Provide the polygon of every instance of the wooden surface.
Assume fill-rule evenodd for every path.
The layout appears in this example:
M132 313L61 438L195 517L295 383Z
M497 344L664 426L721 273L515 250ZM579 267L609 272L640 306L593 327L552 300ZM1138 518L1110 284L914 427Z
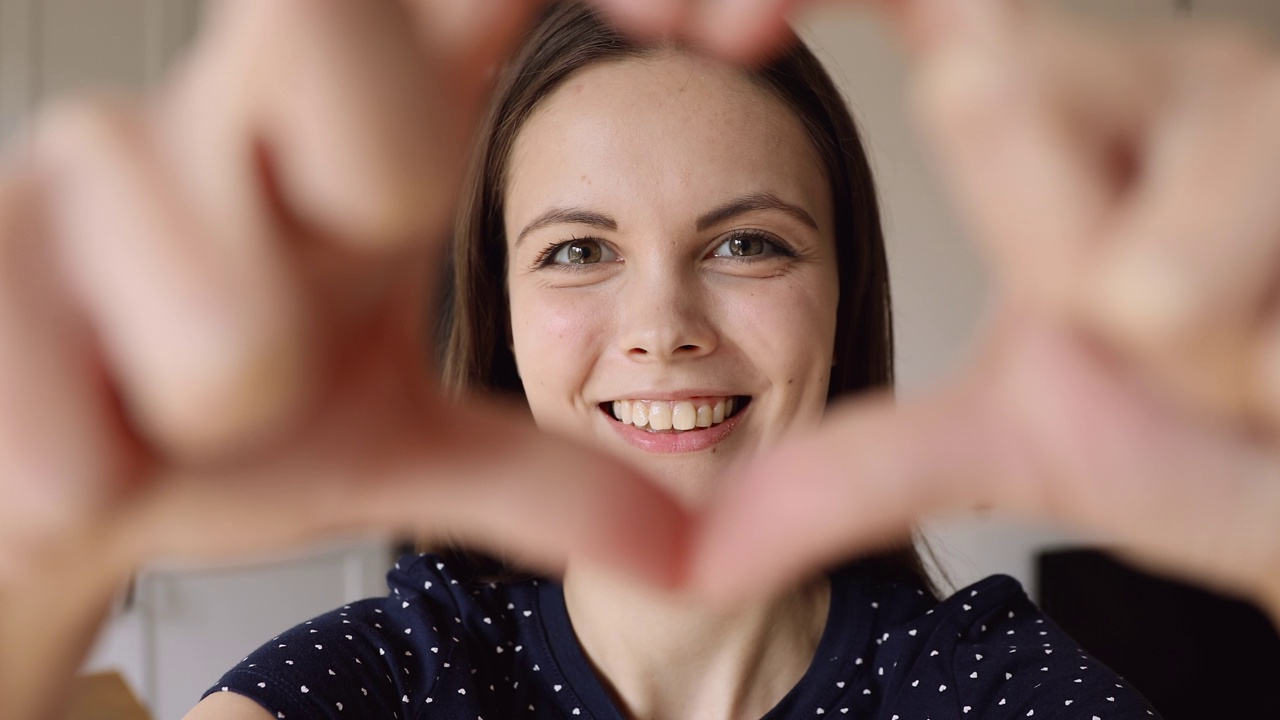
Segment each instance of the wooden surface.
M77 677L73 686L71 702L67 720L151 720L151 716L141 704L118 672L106 672Z

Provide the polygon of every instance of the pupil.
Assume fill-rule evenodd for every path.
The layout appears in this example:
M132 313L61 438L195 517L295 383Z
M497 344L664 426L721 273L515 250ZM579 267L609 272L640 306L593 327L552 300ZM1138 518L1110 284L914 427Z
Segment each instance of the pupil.
M573 244L568 248L569 262L576 264L586 264L592 261L592 246L585 244Z
M761 250L759 238L743 237L732 238L730 246L731 254L738 256L750 256L759 254Z

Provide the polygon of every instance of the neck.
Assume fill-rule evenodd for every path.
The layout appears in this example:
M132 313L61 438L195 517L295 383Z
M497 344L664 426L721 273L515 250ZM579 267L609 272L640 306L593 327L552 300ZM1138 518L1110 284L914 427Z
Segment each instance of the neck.
M599 567L573 564L564 578L565 599L576 635L594 669L626 717L671 720L683 718L757 718L767 713L798 683L812 661L827 620L831 588L825 578L779 596L727 609L710 608L690 598L637 584Z

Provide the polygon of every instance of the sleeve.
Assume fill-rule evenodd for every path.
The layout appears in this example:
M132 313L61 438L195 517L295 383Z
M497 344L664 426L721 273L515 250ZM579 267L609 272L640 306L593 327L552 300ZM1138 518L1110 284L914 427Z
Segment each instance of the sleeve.
M300 624L262 645L223 676L204 696L217 692L234 692L252 699L278 718L345 718L358 717L413 718L428 700L449 660L453 643L441 642L437 618L454 615L454 611L439 604L450 595L433 593L433 597L411 590L411 583L420 588L449 583L447 578L409 578L399 565L391 575L393 594L388 597L357 602ZM414 572L426 572L430 566L414 561Z
M1079 646L1036 607L1012 578L1000 578L986 587L965 589L958 596L960 606L950 608L957 637L950 665L960 715L995 720L1035 718L1041 720L1134 720L1160 717L1139 692Z

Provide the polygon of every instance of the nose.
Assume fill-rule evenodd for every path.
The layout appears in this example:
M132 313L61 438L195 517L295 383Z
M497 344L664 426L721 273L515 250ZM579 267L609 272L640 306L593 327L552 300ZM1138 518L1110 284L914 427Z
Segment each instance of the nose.
M634 274L628 278L619 310L618 342L620 350L630 359L638 361L672 361L693 359L707 355L714 351L718 343L718 336L710 316L709 297L699 283L674 271L668 270Z

